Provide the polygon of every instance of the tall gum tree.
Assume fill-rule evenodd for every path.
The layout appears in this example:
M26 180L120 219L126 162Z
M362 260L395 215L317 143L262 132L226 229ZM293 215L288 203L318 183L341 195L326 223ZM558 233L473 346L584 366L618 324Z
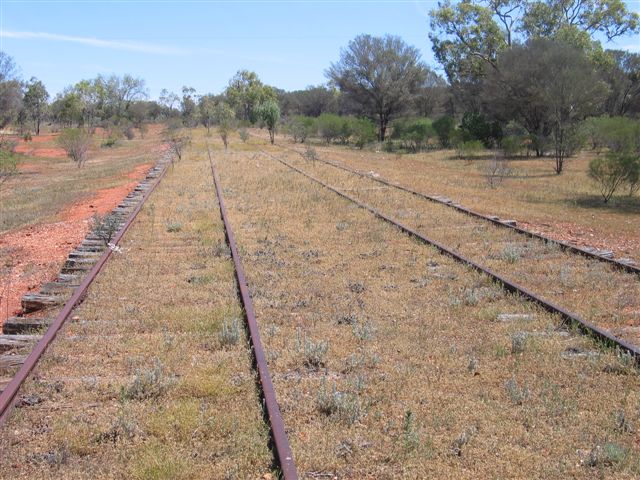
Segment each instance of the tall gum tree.
M419 51L414 47L408 45L397 36L374 37L369 35L359 35L341 50L340 60L332 64L325 74L339 88L342 93L361 106L366 113L378 121L378 141L384 141L388 124L392 117L405 111L411 104L414 97L427 78L428 69L421 61Z

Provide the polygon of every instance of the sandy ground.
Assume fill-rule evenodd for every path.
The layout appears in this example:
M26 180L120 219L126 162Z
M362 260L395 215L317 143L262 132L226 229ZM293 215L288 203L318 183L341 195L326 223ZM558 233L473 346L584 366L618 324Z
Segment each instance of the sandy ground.
M82 241L87 232L90 218L95 214L104 214L109 212L138 184L152 165L149 163L138 166L126 176L132 181L117 187L99 190L93 198L74 204L61 213L62 221L31 226L6 233L0 237L0 250L2 257L0 284L0 324L7 318L20 313L21 309L20 304L21 298L25 293L38 290L41 284L55 279L62 264L71 250Z

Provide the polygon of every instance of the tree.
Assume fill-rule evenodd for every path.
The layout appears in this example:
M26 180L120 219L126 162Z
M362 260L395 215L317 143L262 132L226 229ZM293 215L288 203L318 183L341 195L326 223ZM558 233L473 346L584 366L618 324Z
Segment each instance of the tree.
M223 102L218 102L213 109L212 116L217 126L219 134L223 142L226 152L228 145L228 135L235 127L235 112L229 105Z
M315 120L313 117L305 116L301 116L297 115L288 119L286 126L288 133L292 136L294 143L300 141L300 143L304 143L308 137L315 133L316 129Z
M565 159L576 146L577 124L588 116L596 113L606 93L606 87L599 79L593 65L582 51L569 44L546 39L533 39L522 45L518 45L502 52L496 60L496 68L489 68L483 89L483 98L487 109L503 121L514 120L524 127L533 139L538 155L542 155L542 145L550 136L554 147L555 170L558 175L562 172Z
M605 111L612 116L634 114L640 113L640 54L616 50L609 50L606 52L612 59L614 64L608 65L602 69L603 78L607 83L610 89L610 93L605 103Z
M79 95L70 90L58 94L50 107L51 113L56 122L63 126L70 127L74 125L78 125L82 122L83 114L83 106L82 101Z
M23 101L25 109L29 118L34 122L34 127L36 135L39 135L40 131L40 126L46 112L49 95L43 83L34 77L32 77L28 84L27 83Z
M274 144L276 129L280 116L280 109L276 101L272 100L268 100L256 107L256 114L259 119L264 122L268 129L271 144Z
M83 166L87 159L90 147L92 142L90 134L80 129L65 129L59 136L57 140L58 144L64 149L67 154L67 156L77 163L78 168Z
M384 141L387 127L393 116L405 111L427 76L427 69L420 60L420 54L416 48L408 45L399 37L388 35L384 37L373 37L369 35L359 35L340 51L340 61L332 63L326 75L337 85L341 92L360 105L366 113L378 120L378 140Z
M470 82L483 77L486 65L496 69L496 60L500 52L534 38L554 38L588 50L597 58L601 50L599 42L593 40L595 35L604 35L609 40L638 30L638 13L629 12L623 0L463 0L456 3L449 0L438 2L438 7L430 12L432 32L430 36L435 57L444 68L451 85Z
M208 136L210 133L210 127L214 124L215 120L215 110L218 100L214 95L208 94L210 95L204 95L200 97L198 104L199 115L201 123L206 127Z
M316 121L317 132L327 143L331 143L335 139L339 137L343 128L344 119L337 114L324 113L318 117Z
M228 103L236 112L236 117L244 121L255 123L258 119L257 115L254 111L257 106L270 100L276 101L277 97L273 88L265 85L261 82L256 73L246 70L240 70L236 74L230 81L224 93Z
M426 78L427 70L421 61L419 51L396 36L375 37L368 35L358 35L346 48L341 50L341 57L339 61L332 64L326 74L335 85L347 96L362 107L364 111L378 122L378 139L384 141L388 123L394 116L406 110Z
M197 117L198 113L198 108L196 103L197 99L196 91L194 87L183 86L182 90L181 111L184 125L188 127L193 127L197 125L198 121Z
M0 52L0 129L4 128L12 122L16 120L22 108L22 86L18 74L18 69L12 57L1 51Z

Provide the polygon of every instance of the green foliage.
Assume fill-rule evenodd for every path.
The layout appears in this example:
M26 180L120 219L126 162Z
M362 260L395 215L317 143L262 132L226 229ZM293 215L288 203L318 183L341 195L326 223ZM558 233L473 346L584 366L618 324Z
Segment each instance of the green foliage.
M436 137L436 132L432 125L432 122L428 119L423 118L413 119L408 118L398 120L393 123L393 132L390 138L400 140L404 148L413 152L418 152L427 145L430 139Z
M497 121L491 122L482 114L477 112L468 112L464 114L460 127L463 141L480 140L486 148L491 148L495 143L499 143L503 136L501 124Z
M223 102L218 102L213 108L211 115L212 120L217 126L219 134L223 142L226 151L228 145L228 135L235 127L235 111L227 104Z
M273 144L275 139L275 134L278 122L280 118L280 109L277 102L274 100L267 100L257 106L256 111L257 118L261 120L267 127L269 132L271 144Z
M306 116L294 116L287 121L287 130L293 139L294 143L298 142L304 143L308 137L314 134L316 130L315 118Z
M500 53L533 38L546 38L570 43L587 54L594 63L603 58L602 49L595 36L605 37L609 40L637 30L639 15L630 11L621 0L537 0L525 2L513 0L466 0L457 2L444 0L431 13L431 39L435 56L444 69L451 84L481 78L487 66L494 66Z
M363 118L350 118L352 134L356 147L362 149L367 144L376 141L376 129L374 124L369 119Z
M469 140L458 144L457 150L458 152L458 157L462 159L472 160L479 156L485 149L484 145L481 141L477 140Z
M68 157L77 163L78 167L82 167L86 161L92 141L91 135L80 129L65 129L59 136L57 140L58 144L64 149Z
M246 70L241 70L230 80L224 94L229 105L235 110L236 116L239 120L255 123L261 118L256 109L260 105L270 101L276 101L277 97L273 88L262 83L256 73Z
M443 148L449 148L453 142L451 142L455 131L455 121L453 117L449 115L444 115L433 122L432 126L436 133L438 137L440 144Z
M512 158L519 155L526 148L525 141L526 140L523 136L515 135L511 135L504 137L501 141L501 147L503 151L505 157Z
M611 151L616 152L632 151L640 149L640 121L624 117L598 117L587 119L584 123L584 132L590 138L593 149L600 150L606 147Z
M0 148L0 184L7 180L10 176L16 173L18 164L18 157L10 150Z
M606 204L622 184L628 183L632 193L640 175L640 155L638 152L624 151L610 151L604 156L600 156L593 159L589 164L588 174L598 185L605 204Z
M335 114L324 113L316 119L316 123L318 134L322 138L328 143L330 143L341 136L344 131L344 126L346 122L345 118Z
M388 123L393 116L400 114L412 103L413 98L426 79L428 70L421 60L419 51L414 47L407 45L401 38L394 36L375 37L368 35L358 35L341 53L341 58L328 69L327 75L346 97L361 107L362 111L371 117L378 119L379 129L378 133L380 141L384 141Z

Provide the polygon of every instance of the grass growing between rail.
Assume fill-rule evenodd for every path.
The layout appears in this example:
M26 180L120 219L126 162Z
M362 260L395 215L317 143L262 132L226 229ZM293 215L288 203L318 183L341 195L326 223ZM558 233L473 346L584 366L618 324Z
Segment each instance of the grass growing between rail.
M472 272L268 158L245 149L217 157L227 205L246 270L276 390L301 476L351 478L636 478L640 473L640 459L634 432L639 421L638 373L622 358L573 332L559 329L559 321L518 298L506 294L484 276Z
M486 221L466 215L446 206L435 203L319 162L310 163L294 153L286 153L287 160L320 179L433 239L442 243L511 280L564 307L632 342L640 343L640 283L637 275L624 272L594 259L590 259L562 250L557 246L537 239L530 239L511 230L495 226ZM482 292L472 292L468 295L478 297Z
M17 409L4 430L1 443L0 478L122 478L145 479L257 478L272 473L273 456L268 446L268 431L263 419L251 358L235 286L232 262L224 243L224 236L205 149L196 144L180 163L176 163L146 205L125 238L121 248L95 282L82 306L74 314L74 319L65 326L21 394L29 402Z

